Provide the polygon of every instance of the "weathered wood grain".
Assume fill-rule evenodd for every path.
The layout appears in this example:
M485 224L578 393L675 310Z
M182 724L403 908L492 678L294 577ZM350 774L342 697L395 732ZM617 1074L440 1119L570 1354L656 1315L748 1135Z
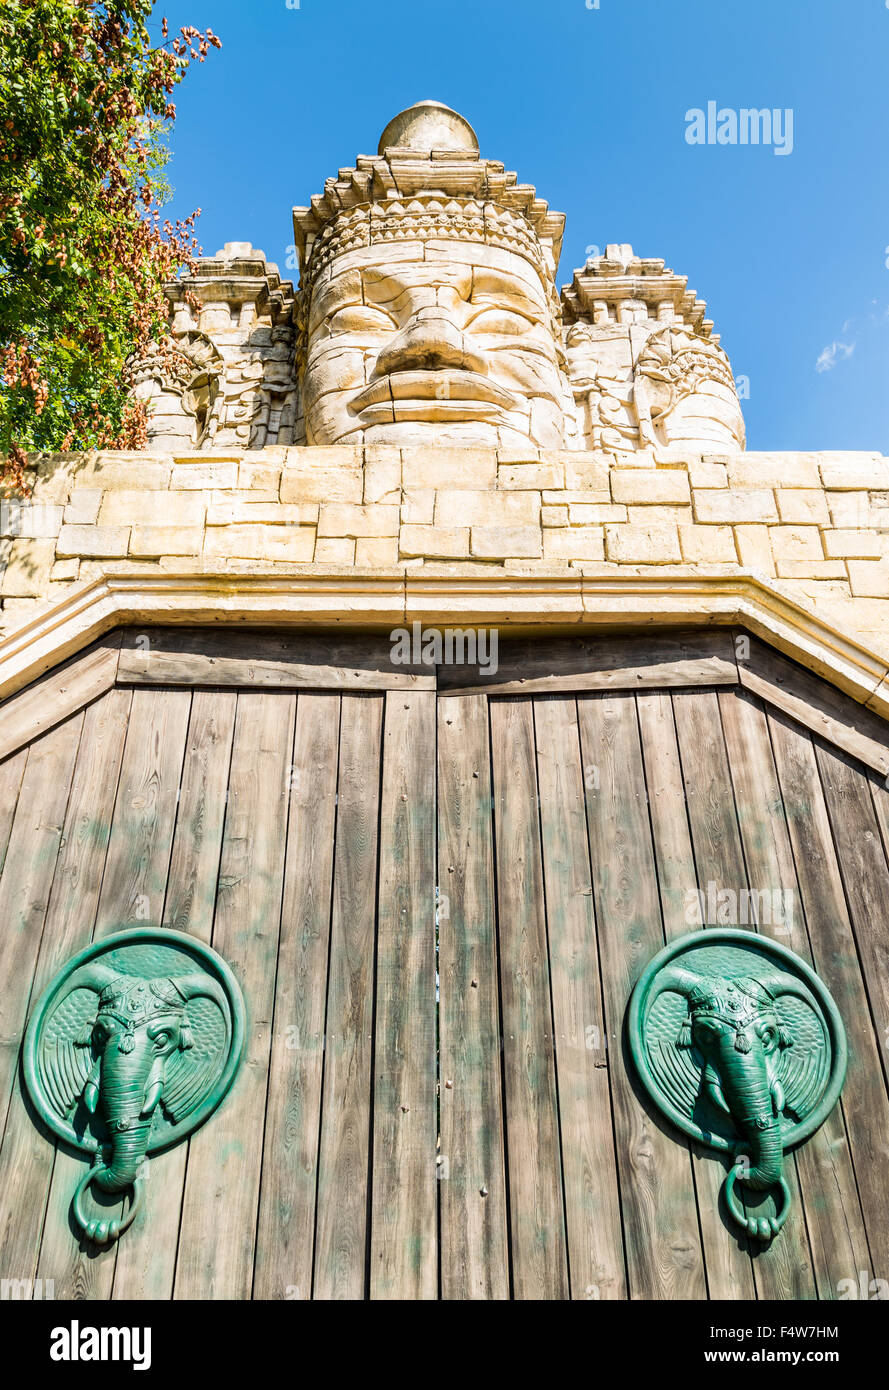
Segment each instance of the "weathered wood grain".
M116 680L120 640L120 632L108 634L91 647L57 667L25 689L11 696L0 705L0 759L4 757L60 723L111 688Z
M341 702L339 695L305 694L298 696L280 945L278 960L253 1297L259 1299L309 1298L312 1288L322 1084L325 1049L325 1019L328 973Z
M650 959L664 944L636 708L634 698L592 695L578 700L588 830L609 1055L609 1069L630 1298L701 1299L707 1292L688 1148L656 1120L631 1081L632 1067L624 1042L624 1017L634 983Z
M211 1124L191 1136L174 1289L176 1298L248 1298L251 1292L276 968L282 899L288 799L293 750L295 696L246 692L238 696L227 809L212 944L228 962L241 986L247 1003L247 1041L240 1076Z
M15 815L19 793L29 751L25 746L17 753L4 760L0 766L0 874L2 874L9 840Z
M491 703L491 726L504 1060L514 1296L519 1299L564 1298L569 1295L547 939L545 921L532 702L522 699Z
M373 1299L434 1299L437 1295L437 1122L435 896L436 697L432 692L389 693L385 700L380 831L374 1072L370 1292Z
M571 637L556 639L508 639L497 644L497 670L480 670L478 665L447 664L439 667L438 688L443 695L485 693L498 695L594 691L737 684L738 676L731 633L724 631L681 633L640 637Z
M251 688L359 690L435 689L435 672L427 666L392 663L393 646L388 636L332 634L318 635L310 630L291 632L160 627L124 630L118 679L128 684L196 687L200 685Z
M438 751L439 783L438 806L440 1033L440 1092L442 1179L440 1185L442 1298L449 1300L502 1299L509 1297L509 1258L500 1048L499 994L491 808L491 780L488 705L485 696L467 696L439 705Z
M195 691L192 700L163 913L163 926L190 933L208 945L211 940L237 699L236 692ZM169 1299L173 1291L181 1210L189 1146L185 1142L150 1161L147 1199L118 1250L112 1293L114 1299Z
M534 708L546 912L549 947L562 1160L572 1298L621 1299L628 1295L608 1075L609 1059L601 990L584 798L584 779L575 699L537 698Z
M338 800L321 1133L319 1156L314 1281L314 1298L355 1299L365 1297L368 1241L368 1160L371 1130L375 922L383 701L380 697L348 695L342 698Z

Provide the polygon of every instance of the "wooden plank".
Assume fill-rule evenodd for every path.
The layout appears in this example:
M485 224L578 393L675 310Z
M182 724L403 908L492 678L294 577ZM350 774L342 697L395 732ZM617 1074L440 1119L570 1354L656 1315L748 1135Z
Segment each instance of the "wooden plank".
M867 1260L867 1246L841 1112L837 1109L810 1143L785 1160L786 1176L795 1166L802 1205L793 1208L779 1240L769 1243L758 1255L754 1266L761 1297L809 1299L831 1293L850 1266L858 1270L862 1253ZM790 948L809 964L814 964L765 712L760 702L743 690L719 693L720 706L751 893L759 933Z
M18 753L9 757L0 764L0 874L2 874L18 801L19 793L27 761L28 749L23 747Z
M0 759L58 724L103 694L115 684L121 636L118 632L108 634L84 652L79 653L26 688L9 697L0 706Z
M304 632L184 627L133 629L124 630L118 679L123 683L140 685L231 686L251 688L356 690L435 689L435 671L421 664L394 664L393 645L388 636L378 635Z
M889 1211L885 1199L885 1174L889 1169L889 1101L880 1071L880 1048L872 1027L837 856L811 737L779 710L768 713L770 734L793 848L800 893L810 936L814 966L831 992L846 1026L850 1061L842 1097L842 1112L846 1131L845 1140L838 1128L819 1132L802 1152L808 1150L823 1135L833 1154L847 1147L853 1163L857 1194L863 1214L870 1257L862 1252L855 1227L844 1220L832 1232L810 1217L810 1233L818 1269L818 1246L823 1248L822 1264L833 1261L838 1278L855 1277L861 1269L889 1267ZM854 1272L839 1269L833 1251L851 1252ZM838 1297L838 1279L828 1289L819 1278L820 1297ZM842 1210L854 1209L854 1200L842 1189ZM822 1161L820 1142L813 1151L815 1162Z
M248 1033L243 1064L234 1088L210 1124L195 1133L190 1142L174 1290L176 1299L245 1299L251 1294L275 977L282 900L286 823L293 752L295 696L274 693L241 693L238 698L226 816L212 944L231 967L242 988L247 1006Z
M574 637L544 640L532 638L499 642L496 654L496 670L480 668L478 664L449 663L439 667L438 682L442 695L489 693L497 695L570 692L737 684L738 676L731 632L718 630L678 631L661 635L610 637Z
M307 1298L311 1296L324 1050L326 986L328 972L341 701L338 695L301 694L298 699L280 944L278 963L253 1295L257 1299Z
M84 718L82 712L36 741L29 750L0 887L0 980L4 984L0 1000L0 1118L4 1126L25 1026L37 960Z
M558 1098L571 1289L573 1299L626 1299L627 1289L608 1071L609 1064L594 914L576 700L567 697L537 699L534 710L545 893L556 1055Z
M637 702L659 888L666 938L668 942L704 925L697 885L697 874L687 810L683 774L672 702L669 692L638 695ZM704 1146L691 1146L693 1171L698 1198L700 1228L709 1297L717 1299L738 1297L739 1277L746 1288L751 1275L721 1217L720 1189L725 1172Z
M347 696L342 701L338 783L338 801L320 1150L319 1155L314 1277L314 1298L360 1299L365 1296L368 1237L368 1152L371 1130L371 1072L373 1020L375 915L383 701L379 697Z
M93 927L126 728L129 698L125 692L110 691L86 710L36 967L32 997L34 1002L71 954L89 943ZM73 1192L88 1160L55 1150L51 1137L35 1120L30 1104L24 1101L18 1077L0 1157L0 1226L3 1233L0 1268L19 1272L17 1277L53 1280L55 1297L64 1297L76 1244L69 1229L68 1212ZM70 1179L63 1207L47 1207L55 1163L65 1166Z
M95 937L138 926L162 924L170 855L176 819L178 796L192 697L186 691L134 691L96 924Z
M815 742L816 755L873 1022L880 1043L879 1050L885 1080L889 1085L889 1049L884 1045L889 1033L889 937L885 929L886 904L889 900L889 870L870 789L870 779L845 755Z
M442 1179L439 1185L441 1224L441 1289L444 1300L505 1299L509 1297L509 1255L500 1050L499 996L491 810L491 777L487 698L469 695L439 705L439 862L440 1092Z
M374 1072L370 1292L375 1299L422 1300L437 1297L437 1113L435 891L435 835L436 695L431 692L387 693L384 722L380 831Z
M237 698L235 692L195 691L192 701L163 914L163 926L189 933L208 944L211 940ZM147 1172L158 1180L150 1183L146 1201L118 1251L112 1293L114 1299L169 1299L173 1289L181 1209L189 1147L183 1142L151 1162Z
M117 784L93 934L97 939L129 927L161 924L171 845L176 818L178 791L191 702L188 692L121 692L129 702L126 736ZM50 1192L48 1228L56 1233L42 1260L59 1268L60 1287L94 1299L111 1298L119 1245L98 1251L85 1244L78 1245L70 1233L67 1212L72 1193L82 1174L82 1160L60 1150L56 1159Z
M749 660L738 660L739 677L742 685L807 728L884 775L889 774L889 724L846 694L757 640L743 635L750 645Z
M492 702L490 710L495 821L495 856L497 883L509 1182L514 1296L520 1299L561 1299L569 1296L547 939L545 921L532 702L524 699Z
M621 1046L624 1018L632 987L652 956L664 945L635 701L630 697L592 695L578 701L587 820L609 1055L614 1061L609 1068L630 1294L632 1298L700 1299L706 1297L705 1275L688 1151L642 1104Z

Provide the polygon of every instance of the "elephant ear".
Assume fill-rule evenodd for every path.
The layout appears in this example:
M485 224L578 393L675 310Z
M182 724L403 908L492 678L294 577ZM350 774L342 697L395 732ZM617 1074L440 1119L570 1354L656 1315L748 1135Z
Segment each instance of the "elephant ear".
M828 1083L830 1071L830 1051L822 1039L821 1044L811 1044L807 1047L797 1041L782 1052L780 1064L777 1070L777 1076L784 1093L784 1114L800 1122L815 1109Z
M37 1065L44 1092L52 1108L61 1120L68 1121L82 1093L92 1069L93 1052L89 1042L98 1007L98 996L103 988L117 979L116 973L99 963L90 963L73 974L46 1023L42 1043L37 1052Z
M660 1088L679 1112L689 1119L693 1117L701 1090L702 1072L695 1062L691 1048L679 1047L675 1041L659 1038L652 1038L648 1045L649 1060L652 1072Z
M215 1086L225 1066L230 1036L228 1023L223 1011L224 1003L221 993L189 998L187 1006L187 1026L190 1045L172 1054L166 1061L161 1104L165 1114L172 1123L178 1123L195 1109Z

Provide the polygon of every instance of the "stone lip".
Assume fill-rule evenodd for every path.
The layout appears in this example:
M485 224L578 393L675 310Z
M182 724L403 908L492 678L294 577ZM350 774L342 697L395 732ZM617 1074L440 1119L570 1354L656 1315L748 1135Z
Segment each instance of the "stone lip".
M417 103L396 115L387 125L380 138L378 153L381 157L391 148L427 151L437 150L479 152L479 141L470 123L456 111L437 101L427 100Z

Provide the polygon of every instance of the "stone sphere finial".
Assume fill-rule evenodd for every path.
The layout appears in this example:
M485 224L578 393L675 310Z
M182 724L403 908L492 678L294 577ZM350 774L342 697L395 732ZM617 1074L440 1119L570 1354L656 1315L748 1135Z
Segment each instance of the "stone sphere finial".
M445 150L479 152L478 138L469 122L457 112L437 101L427 100L417 103L398 114L388 123L380 139L378 153L381 157L390 147L407 148L420 151Z

